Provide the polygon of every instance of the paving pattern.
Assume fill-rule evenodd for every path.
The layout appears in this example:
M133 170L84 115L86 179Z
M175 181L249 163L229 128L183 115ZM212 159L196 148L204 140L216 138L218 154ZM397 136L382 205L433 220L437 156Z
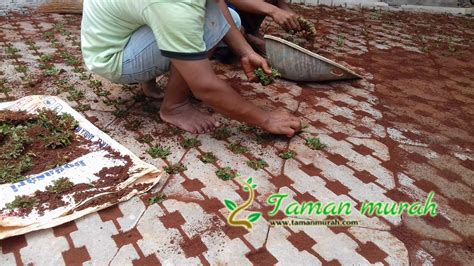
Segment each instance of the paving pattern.
M164 167L182 163L188 170L163 177L153 194L145 195L58 227L0 241L0 265L28 264L43 265L67 265L250 264L310 265L325 264L396 264L469 264L473 261L474 227L473 187L474 183L474 18L441 15L319 7L312 8L296 7L299 12L316 22L318 31L318 52L348 66L364 76L364 80L315 84L298 84L281 80L269 86L247 82L237 66L214 63L216 72L250 101L265 108L284 108L300 116L308 127L299 135L291 139L272 136L217 115L224 125L219 134L193 135L179 131L160 121L158 113L160 101L145 98L136 86L114 85L86 71L81 63L79 35L80 16L68 15L10 14L0 18L0 101L14 100L26 95L43 94L57 95L68 102L96 125L149 163ZM394 216L390 217L362 216L356 212L343 219L359 221L359 227L269 227L270 219L289 219L280 213L272 218L266 213L272 209L265 202L272 193L287 193L296 201L351 202L358 209L364 201L423 201L431 190L436 192L435 200L439 205L439 215L435 217ZM224 198L242 202L248 198L240 183L251 176L258 185L256 199L249 209L263 212L263 218L256 223L252 231L227 225L228 211L223 203ZM220 180L214 172L225 167L229 167L242 175L228 181ZM172 153L163 159L151 157L146 151L158 145L169 148ZM313 151L306 142L310 138L318 138L328 147ZM246 162L262 158L268 165L262 169L254 170ZM210 152L218 159L215 163L204 163L201 159ZM278 155L288 151L296 152L295 158L283 159ZM324 216L290 217L302 220L323 220ZM166 201L151 202L152 195L166 195ZM241 154L230 150L239 144L243 146ZM195 102L205 111L213 110ZM166 84L164 76L159 84Z

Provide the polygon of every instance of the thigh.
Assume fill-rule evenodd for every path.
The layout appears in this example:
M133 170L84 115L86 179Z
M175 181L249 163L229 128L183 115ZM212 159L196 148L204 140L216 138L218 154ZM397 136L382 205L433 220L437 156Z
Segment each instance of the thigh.
M261 15L253 13L245 12L246 11L237 10L241 20L242 26L245 30L245 32L254 35L258 33L261 25L265 18L265 15ZM278 0L254 0L257 1L266 2L273 5L277 5L278 4Z
M133 33L123 52L122 76L118 82L125 84L145 82L152 80L158 76L168 71L170 66L170 62L169 58L162 56L152 30L147 26L142 26Z
M204 31L204 40L206 47L208 51L215 47L222 40L229 30L230 26L222 13L219 7L214 0L207 0L205 20ZM240 28L241 26L241 21L239 15L233 10L229 8L230 13L237 27Z

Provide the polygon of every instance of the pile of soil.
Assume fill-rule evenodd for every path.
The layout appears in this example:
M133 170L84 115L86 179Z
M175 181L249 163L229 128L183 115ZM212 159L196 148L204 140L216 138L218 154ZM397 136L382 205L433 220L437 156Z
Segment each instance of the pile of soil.
M40 110L38 114L34 115L23 112L16 112L4 110L0 112L0 184L15 183L26 179L26 176L43 172L76 159L87 153L88 149L93 143L75 134L77 123L72 116L65 114L59 115L50 110Z
M59 115L52 111L42 109L36 116L23 112L0 111L0 178L0 184L16 182L26 179L26 175L37 174L76 159L86 154L93 149L97 149L98 145L74 133L77 123L70 115ZM5 208L0 210L0 214L7 216L25 217L35 210L41 215L46 211L66 206L71 199L81 206L74 211L82 210L92 206L97 206L109 202L116 203L121 198L136 189L141 190L145 185L135 185L122 190L117 190L116 185L128 179L132 160L128 155L125 156L109 147L104 148L108 153L107 157L124 161L125 165L101 169L96 175L99 179L91 183L74 184L65 177L55 181L43 191L38 191L28 196L17 196L13 202L6 204ZM57 140L64 140L56 145L50 145L52 136Z

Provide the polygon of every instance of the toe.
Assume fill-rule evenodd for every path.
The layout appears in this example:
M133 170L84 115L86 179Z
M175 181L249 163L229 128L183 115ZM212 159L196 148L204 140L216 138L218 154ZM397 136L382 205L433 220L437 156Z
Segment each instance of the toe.
M203 124L200 124L196 126L197 130L198 133L201 134L205 133L206 131L205 126L204 128Z
M206 121L206 126L207 132L213 131L215 128L214 123L211 121Z

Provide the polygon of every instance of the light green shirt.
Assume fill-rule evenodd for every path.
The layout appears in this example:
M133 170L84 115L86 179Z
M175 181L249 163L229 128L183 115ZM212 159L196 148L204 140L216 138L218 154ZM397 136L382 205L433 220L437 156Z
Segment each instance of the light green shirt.
M206 0L85 0L84 5L81 29L81 47L85 63L88 69L110 80L116 80L121 77L122 71L123 50L129 40L132 33L143 25L147 25L152 29L162 54L167 57L185 60L201 59L206 58L206 47L203 39L206 7Z

